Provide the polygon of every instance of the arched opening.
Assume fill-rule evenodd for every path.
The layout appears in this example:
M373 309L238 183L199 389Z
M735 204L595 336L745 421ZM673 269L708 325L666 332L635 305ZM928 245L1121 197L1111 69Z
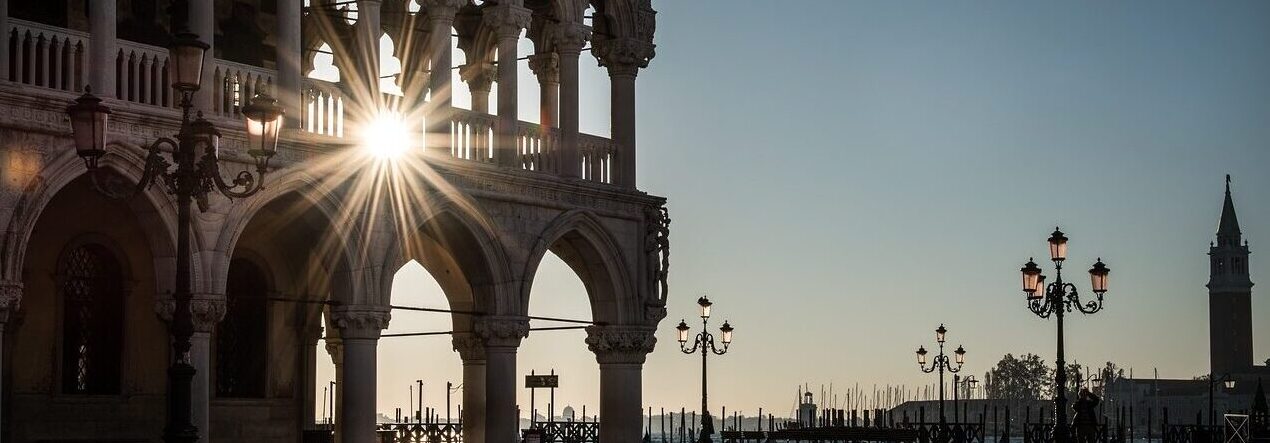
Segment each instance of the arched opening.
M59 263L58 278L62 300L61 368L62 392L66 394L120 394L121 356L123 349L123 273L118 258L104 245L89 242L72 246Z
M559 377L559 387L555 391L555 405L550 407L551 390L539 388L531 402L531 393L525 388L517 395L524 420L529 420L533 409L534 421L552 420L559 421L573 421L592 420L599 411L599 371L594 354L588 350L584 341L588 335L583 329L551 331L531 331L529 337L523 340L517 354L519 375L556 373ZM533 316L586 320L592 320L592 310L586 286L577 273L554 252L548 252L543 257L533 278L528 313ZM532 328L574 326L578 324L535 320L530 323Z
M232 243L228 262L214 279L223 279L226 301L226 315L217 326L214 344L216 356L213 362L215 397L212 401L210 417L211 438L232 441L253 440L264 432L290 440L300 440L300 432L316 428L315 405L321 405L320 390L316 390L316 369L320 361L329 361L321 344L322 330L323 302L332 298L331 275L346 271L344 249L347 245L321 202L298 192L288 192L259 205L239 227L230 227L227 235L242 232Z
M606 68L600 67L594 57L589 51L583 53L579 63L579 132L605 137L611 137L611 93L610 80ZM593 41L597 34L607 32L603 25L598 23L604 20L600 12L593 5L588 7L584 13L584 23L593 28Z
M327 43L322 43L314 53L312 64L313 68L307 75L308 78L334 83L340 82L340 72L334 61L334 57L332 47Z
M169 290L171 274L156 275L155 268L171 269L172 239L148 195L124 201L110 200L95 191L88 176L81 176L47 192L56 192L38 211L22 260L23 301L19 319L6 324L5 386L4 395L7 435L36 441L62 438L68 435L92 436L102 439L145 439L160 434L163 423L128 411L162 411L169 351L169 332L154 310L159 296ZM106 168L101 181L106 186L127 179ZM65 401L65 396L85 396L92 400ZM97 420L69 420L65 417L93 417ZM108 429L98 426L102 422L114 423ZM58 408L59 414L47 414L49 408Z
M229 267L226 289L226 311L224 319L216 327L214 341L214 383L216 396L223 398L264 398L268 359L267 348L268 339L267 332L268 283L264 271L246 258L234 258Z

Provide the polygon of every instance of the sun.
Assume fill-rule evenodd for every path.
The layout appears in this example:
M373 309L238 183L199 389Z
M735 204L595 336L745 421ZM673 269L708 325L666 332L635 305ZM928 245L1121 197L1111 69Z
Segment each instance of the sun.
M362 148L373 157L385 161L397 159L406 153L413 144L415 136L400 114L393 112L382 112L364 126L361 136L362 140Z

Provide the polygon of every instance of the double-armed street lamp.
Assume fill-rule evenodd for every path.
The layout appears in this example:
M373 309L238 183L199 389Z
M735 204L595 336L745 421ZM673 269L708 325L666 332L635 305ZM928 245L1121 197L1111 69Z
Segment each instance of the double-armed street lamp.
M928 351L921 345L916 352L919 367L924 373L939 372L939 431L941 440L947 438L947 422L945 414L944 375L945 371L955 374L959 372L964 364L966 351L960 344L953 352L956 366L945 353L946 329L942 323L935 331L939 352L934 358L930 367L926 365Z
M1234 389L1236 385L1236 381L1228 372L1218 377L1213 374L1209 374L1209 390L1208 394L1209 412L1209 426L1215 426L1214 388L1216 383L1222 383L1225 390L1228 392Z
M1067 401L1066 397L1067 377L1064 355L1064 314L1074 309L1084 314L1094 314L1103 308L1103 297L1106 292L1109 269L1099 258L1089 271L1092 289L1096 299L1082 303L1074 284L1064 282L1061 273L1062 265L1066 258L1068 239L1057 227L1048 240L1051 259L1055 266L1055 281L1047 284L1040 268L1030 259L1021 270L1023 277L1023 288L1030 311L1042 318L1056 316L1057 332L1057 345L1055 383L1055 407L1056 421L1053 438L1056 443L1067 443L1069 433L1067 417Z
M702 415L701 430L698 443L710 443L713 432L713 425L707 402L707 358L710 353L721 355L726 353L731 342L733 329L726 320L720 328L722 348L716 346L713 335L709 333L707 323L710 316L712 304L707 297L701 296L698 301L704 330L696 335L690 349L688 345L690 328L683 319L677 327L677 337L682 352L686 354L701 353L702 365L702 384L701 404Z
M220 175L219 131L200 115L191 121L192 96L201 86L204 59L209 46L189 32L180 32L173 37L170 47L172 87L180 92L181 126L174 139L163 136L149 146L142 176L130 192L122 193L101 184L100 160L107 152L105 136L110 109L88 89L67 110L71 123L75 149L86 165L94 188L109 198L124 199L133 197L155 184L176 197L178 215L176 230L177 246L175 280L173 295L174 308L170 330L172 337L172 361L168 372L169 384L167 419L163 439L170 443L192 443L199 440L199 431L192 422L191 383L196 371L191 364L189 355L193 325L190 309L191 295L190 252L191 203L196 201L201 209L207 210L207 198L213 189L228 197L241 198L253 195L261 189L270 158L275 154L283 112L274 99L260 94L241 111L245 116L249 148L248 153L255 159L255 174L243 170L227 183Z

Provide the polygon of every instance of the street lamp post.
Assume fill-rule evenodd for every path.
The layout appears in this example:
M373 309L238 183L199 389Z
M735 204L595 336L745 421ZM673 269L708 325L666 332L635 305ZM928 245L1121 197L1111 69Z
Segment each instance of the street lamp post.
M955 374L960 371L963 365L966 352L960 344L953 353L955 357L955 367L945 353L944 346L946 339L946 329L942 323L935 331L939 352L934 358L930 367L926 367L926 356L929 352L922 346L916 351L919 367L924 373L939 372L939 430L941 442L947 439L947 422L945 414L944 375L945 371Z
M963 406L959 404L960 398L960 390L965 387L967 393L965 399L971 399L973 391L978 381L973 375L963 378L958 375L954 375L954 419L961 422L965 421L963 414L968 415L969 404Z
M702 413L701 430L698 443L711 443L711 434L713 434L713 425L707 402L707 358L710 353L721 355L726 353L731 342L733 329L727 320L719 329L721 333L722 350L716 346L713 335L709 333L707 323L710 316L712 304L707 297L703 296L698 299L703 326L703 331L695 335L691 349L687 345L690 328L683 319L677 327L677 337L682 352L686 354L701 353L702 365L702 382L701 407Z
M94 189L110 198L125 199L135 196L156 183L176 198L178 215L176 230L177 246L175 280L173 295L174 309L170 331L172 336L172 361L168 372L169 388L167 418L163 438L168 443L192 443L199 440L199 431L192 422L191 384L196 371L191 364L189 355L193 325L190 310L191 292L190 253L191 203L196 201L200 209L207 210L209 193L214 189L231 198L247 197L260 191L270 158L275 154L283 110L272 98L260 94L244 109L250 154L255 160L255 174L243 170L227 183L219 171L219 131L200 115L191 121L192 95L200 88L205 54L209 46L188 31L174 35L170 48L172 87L181 93L182 124L174 139L161 137L149 146L142 177L129 192L120 192L101 185L99 161L106 153L105 132L110 109L86 87L83 95L66 109L71 121L75 149L86 164ZM168 159L162 153L169 150Z
M1209 427L1215 426L1214 388L1214 387L1217 382L1221 382L1226 391L1234 389L1236 385L1236 380L1228 373L1222 375L1219 379L1212 374L1209 375L1209 390L1208 394L1209 412Z
M1048 240L1051 259L1055 266L1055 281L1047 285L1039 267L1030 259L1021 270L1023 277L1023 288L1030 311L1041 318L1056 317L1057 333L1057 344L1055 380L1055 406L1056 422L1053 436L1056 443L1068 443L1067 399L1065 393L1067 386L1067 373L1064 356L1064 314L1074 309L1084 314L1094 314L1103 308L1103 297L1107 289L1107 281L1109 269L1099 258L1089 271L1092 289L1096 297L1093 301L1081 302L1075 285L1063 281L1061 271L1067 252L1067 238L1057 227Z

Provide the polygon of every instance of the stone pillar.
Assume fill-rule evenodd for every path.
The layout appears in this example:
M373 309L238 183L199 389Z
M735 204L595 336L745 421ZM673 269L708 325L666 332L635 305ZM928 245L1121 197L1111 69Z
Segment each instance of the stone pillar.
M23 292L23 285L21 282L9 281L2 281L0 284L0 405L3 405L4 394L2 381L5 380L5 369L8 365L5 362L3 353L5 342L5 328L11 315L19 310ZM0 409L0 418L4 417L3 409ZM4 423L0 420L0 429L4 429Z
M559 119L560 69L559 56L555 53L544 53L531 56L529 60L529 66L539 81L540 91L540 127L545 128L559 128Z
M465 67L460 70L460 75L463 81L468 84L471 95L471 107L472 111L485 114L489 114L489 95L493 84L497 78L497 72L493 64L489 63L470 63Z
M89 67L89 84L96 96L113 98L117 97L118 88L116 82L116 30L117 22L115 1L97 1L89 3L90 42Z
M484 412L486 422L485 433L485 443L515 443L520 440L518 435L519 419L517 415L516 395L517 391L516 352L521 340L528 335L529 327L528 319L522 317L486 317L475 322L475 333L484 343L486 361L485 370L485 386L486 400Z
M581 159L579 153L579 58L581 50L590 37L591 31L589 27L576 23L566 23L557 28L555 39L555 48L558 54L559 90L558 106L559 116L560 139L558 172L564 177L569 178L581 177Z
M344 415L341 400L343 396L342 390L344 385L344 378L343 353L342 340L337 337L332 337L328 334L325 340L326 341L325 348L332 361L334 368L334 386L333 399L329 413L331 418L332 416L334 441L339 442L342 436L342 423L341 419Z
M365 90L370 101L360 105L367 106L365 116L373 116L384 102L380 90L380 60L379 41L383 31L380 19L380 12L381 4L380 0L357 0L357 20L354 26L355 58L359 64L359 69L350 76L351 80L362 84L354 85L355 90ZM358 74L365 78L357 79Z
M531 11L515 2L506 1L494 7L485 9L483 15L484 23L497 37L497 74L499 82L497 118L494 130L494 159L496 164L506 167L516 167L519 163L516 135L516 128L518 121L517 57L518 43L522 31L531 24Z
M639 69L647 66L654 53L652 43L637 39L620 37L611 39L598 40L593 43L593 52L601 66L608 67L611 83L611 136L617 147L612 168L614 184L630 189L635 189L636 159L636 124L635 81Z
M461 403L464 410L468 411L462 418L462 438L465 443L485 443L486 418L484 413L486 402L486 356L483 342L471 333L453 335L453 344L455 351L459 353L462 360L463 372ZM476 414L469 413L477 410Z
M215 79L213 74L215 69L215 32L216 26L214 1L189 1L188 14L189 31L197 35L199 40L209 45L203 65L202 82L200 89L194 95L194 106L208 111L216 109L214 105L215 93L218 85L214 84Z
M430 42L429 46L430 64L429 80L430 100L425 118L428 129L425 143L427 151L436 155L450 157L450 124L452 108L452 62L451 58L453 22L458 9L466 4L468 0L421 0L422 5L427 11L427 16Z
M276 55L278 76L275 90L271 92L284 108L286 113L286 127L298 128L302 114L301 103L302 75L301 21L301 0L277 0L277 27L275 35L276 45Z
M647 354L653 351L656 342L655 327L636 325L620 325L600 326L587 326L588 336L586 340L589 349L595 353L601 370L600 419L600 442L637 443L641 441L643 429L642 422L642 368Z
M191 337L190 362L196 371L191 384L191 414L192 422L199 432L201 442L211 441L209 437L213 431L210 426L211 374L211 335L226 313L226 297L222 294L193 294L190 303L190 310L194 331ZM175 309L175 303L169 296L156 305L157 314L165 323L171 323Z
M10 34L8 24L8 1L0 1L0 80L11 80L9 77L10 63L9 38Z
M337 419L341 424L339 443L376 443L376 408L377 344L381 331L387 327L390 319L390 313L387 307L364 305L342 305L332 310L332 321L339 330L342 343L342 388L339 392L340 415Z

